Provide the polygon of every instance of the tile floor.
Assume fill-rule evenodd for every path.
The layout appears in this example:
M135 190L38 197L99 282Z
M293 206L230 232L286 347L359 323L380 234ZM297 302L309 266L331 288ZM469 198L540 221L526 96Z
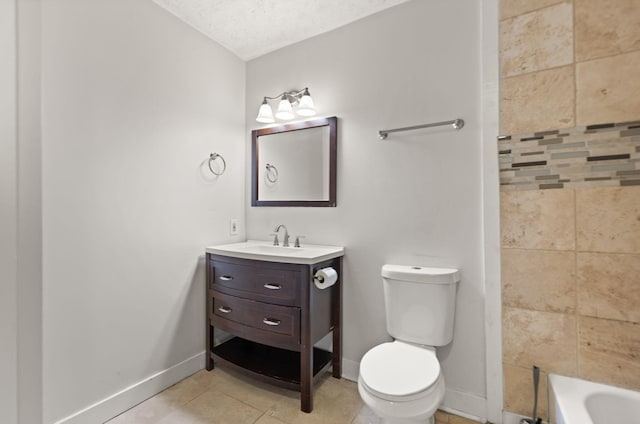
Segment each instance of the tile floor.
M363 404L359 396L356 383L345 379L333 379L328 372L315 387L314 397L314 411L310 414L300 412L299 393L269 385L222 368L217 368L209 372L203 370L182 381L109 421L108 424L296 424L379 424L380 420ZM478 424L472 421L453 415L438 411L436 418L436 424Z

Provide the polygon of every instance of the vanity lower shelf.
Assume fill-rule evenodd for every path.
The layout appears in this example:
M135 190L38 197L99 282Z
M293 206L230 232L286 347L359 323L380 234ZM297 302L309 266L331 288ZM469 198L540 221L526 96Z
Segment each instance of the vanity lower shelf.
M233 369L279 386L299 391L301 386L300 365L300 352L269 346L243 339L238 336L214 347L210 358L219 361ZM313 373L314 377L331 365L333 353L314 347L313 354Z

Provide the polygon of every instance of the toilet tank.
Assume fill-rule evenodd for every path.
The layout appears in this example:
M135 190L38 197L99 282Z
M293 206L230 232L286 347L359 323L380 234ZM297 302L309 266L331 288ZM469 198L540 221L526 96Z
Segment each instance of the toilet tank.
M382 273L385 302L387 329L388 333L395 339L412 343L431 346L444 346L452 341L453 335L457 284L459 280L459 271L451 268L438 268L387 264L382 267Z

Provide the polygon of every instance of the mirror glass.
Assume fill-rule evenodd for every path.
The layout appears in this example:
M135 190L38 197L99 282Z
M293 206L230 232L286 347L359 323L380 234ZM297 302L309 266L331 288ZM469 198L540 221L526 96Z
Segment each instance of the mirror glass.
M252 131L252 206L336 206L336 196L337 117L331 117L266 128Z

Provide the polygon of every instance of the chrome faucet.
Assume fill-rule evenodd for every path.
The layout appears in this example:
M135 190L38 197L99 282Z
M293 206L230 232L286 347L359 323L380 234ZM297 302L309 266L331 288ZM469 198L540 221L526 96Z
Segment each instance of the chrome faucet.
M274 245L278 245L277 236L279 232L280 228L284 228L285 233L282 246L285 247L289 247L289 236L288 231L285 225L284 224L280 224L276 226L274 230L276 234L275 236Z

